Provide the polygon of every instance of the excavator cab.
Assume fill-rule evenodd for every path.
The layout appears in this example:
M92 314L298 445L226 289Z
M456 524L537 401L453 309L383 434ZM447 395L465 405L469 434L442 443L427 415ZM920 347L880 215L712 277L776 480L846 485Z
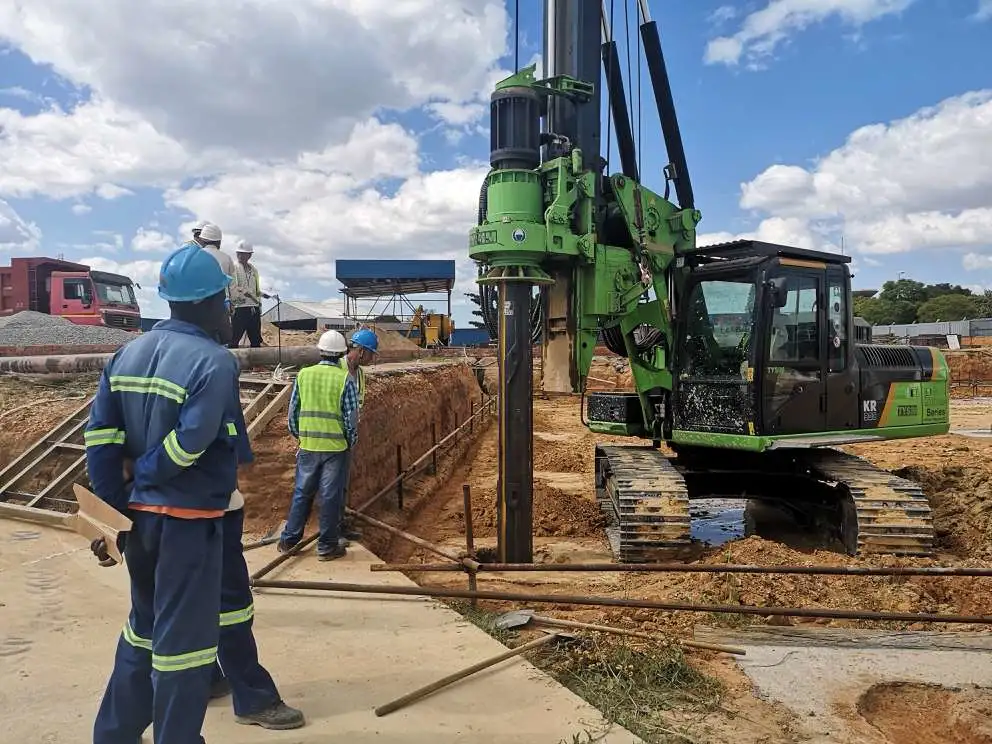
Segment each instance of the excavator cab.
M678 431L749 437L808 434L858 428L859 385L854 353L848 257L753 241L740 241L701 249L685 256L686 277L676 332L676 370L673 393L673 429ZM715 436L710 443L742 448L742 441Z

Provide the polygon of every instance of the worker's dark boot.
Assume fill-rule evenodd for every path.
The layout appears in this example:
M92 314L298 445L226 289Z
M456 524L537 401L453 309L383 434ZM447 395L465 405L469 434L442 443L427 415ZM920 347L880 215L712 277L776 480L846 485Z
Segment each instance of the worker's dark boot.
M277 545L277 551L280 553L285 553L292 549L295 545L290 545L284 542L280 541Z
M247 725L257 725L265 729L278 730L286 730L299 728L305 725L305 720L301 711L287 706L284 702L280 701L269 707L259 712L241 716L236 716L235 720L239 723Z
M325 553L318 553L318 560L323 561L328 561L343 557L346 555L346 549L340 545L338 545L333 549Z
M211 684L210 697L212 699L217 699L225 697L231 693L230 681L225 677L215 681Z

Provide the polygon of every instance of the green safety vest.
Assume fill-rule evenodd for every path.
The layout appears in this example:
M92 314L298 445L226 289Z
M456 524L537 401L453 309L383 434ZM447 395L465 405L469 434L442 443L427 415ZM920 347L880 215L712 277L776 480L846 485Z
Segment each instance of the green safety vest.
M363 406L365 397L366 387L366 382L363 368L359 366L356 373L358 390L359 409ZM345 370L345 372L350 374L347 357L342 357L338 364Z
M299 440L301 449L314 452L338 452L347 450L348 445L343 426L341 404L348 373L339 366L324 364L318 364L301 369L297 377L297 384L300 401L299 426Z

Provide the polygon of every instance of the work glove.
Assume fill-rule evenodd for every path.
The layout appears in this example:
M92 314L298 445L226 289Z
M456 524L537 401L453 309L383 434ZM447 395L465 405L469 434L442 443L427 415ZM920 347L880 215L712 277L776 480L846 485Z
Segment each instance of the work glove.
M91 542L90 549L96 557L101 567L108 567L116 565L116 560L109 555L106 544L106 538L101 537ZM123 553L125 546L125 533L119 533L117 540L117 547Z

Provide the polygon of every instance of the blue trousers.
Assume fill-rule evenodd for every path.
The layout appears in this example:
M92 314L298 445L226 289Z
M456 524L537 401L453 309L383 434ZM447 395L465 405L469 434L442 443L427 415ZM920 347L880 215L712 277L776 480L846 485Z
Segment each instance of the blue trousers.
M347 449L344 454L344 461L342 466L343 470L343 478L342 495L339 506L339 523L343 524L345 520L349 493L352 457L352 449Z
M94 744L135 744L150 724L154 726L154 744L204 744L201 730L209 700L212 669L217 656L221 589L223 526L222 519L182 519L146 512L132 511L133 526L125 545L125 558L130 577L132 608L116 650L115 665L94 725Z
M337 548L340 532L341 503L347 472L347 451L337 452L312 452L300 449L297 457L294 493L286 525L281 536L281 543L291 547L300 541L311 511L315 495L319 497L319 537L317 543L317 554L329 553Z
M213 681L218 681L226 677L230 684L235 715L244 716L259 712L272 706L281 699L272 677L259 663L257 647L252 631L254 611L248 568L243 555L242 540L244 513L242 509L226 512L223 521L223 566L220 611L220 631L218 651L218 663L214 666Z

